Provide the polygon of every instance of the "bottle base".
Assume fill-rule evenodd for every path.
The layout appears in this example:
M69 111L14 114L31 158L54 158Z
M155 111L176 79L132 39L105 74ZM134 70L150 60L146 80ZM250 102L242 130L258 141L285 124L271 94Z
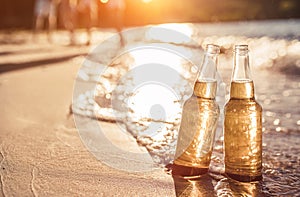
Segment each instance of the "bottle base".
M179 176L185 179L196 179L200 177L208 172L208 168L202 168L190 167L174 164L172 164L172 176Z
M251 182L258 181L262 180L262 175L254 176L236 175L238 174L225 173L229 178L242 182Z

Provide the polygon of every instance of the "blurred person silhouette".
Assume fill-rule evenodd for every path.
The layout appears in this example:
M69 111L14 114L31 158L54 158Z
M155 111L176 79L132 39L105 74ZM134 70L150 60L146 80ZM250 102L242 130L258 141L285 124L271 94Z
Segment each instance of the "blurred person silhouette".
M92 39L92 33L91 28L97 23L98 19L98 5L97 0L79 0L78 4L77 5L78 17L86 19L85 21L84 19L84 26L86 30L87 34L87 40L86 45L89 45Z
M47 26L47 31L48 41L50 42L52 41L51 36L51 31L53 31L57 26L57 9L59 1L60 0L37 0L35 1L34 12L34 38L36 34L37 33L42 30Z
M121 32L123 27L124 13L125 13L126 5L124 0L110 0L107 2L107 6L109 10L110 20L115 22L115 26L119 34L120 38L120 43L123 47L124 45L124 39Z
M77 0L61 0L60 5L60 17L62 21L62 26L63 24L64 28L68 30L70 34L70 45L74 45L75 43L75 37L74 32L77 21L77 10L76 12L77 4Z
M76 45L75 30L78 26L80 19L83 17L87 19L84 24L84 26L87 32L87 39L86 44L89 45L91 41L92 35L91 29L94 24L96 23L97 19L98 12L97 5L98 5L96 0L61 0L60 12L63 25L70 33L70 44L72 45Z

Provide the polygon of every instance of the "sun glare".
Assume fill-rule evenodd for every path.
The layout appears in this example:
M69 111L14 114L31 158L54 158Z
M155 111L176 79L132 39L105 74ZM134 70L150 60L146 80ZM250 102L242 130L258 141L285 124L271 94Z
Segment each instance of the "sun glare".
M170 24L164 24L156 26L150 28L146 35L148 39L158 40L163 42L178 43L176 44L188 43L192 41L192 37L193 31L192 27L188 24L168 23Z
M134 59L134 63L132 66L132 74L131 72L133 86L135 87L133 96L129 100L128 105L134 112L133 119L147 118L169 122L175 121L180 111L180 103L178 102L181 98L179 87L183 82L180 73L184 72L182 66L187 60L173 51L158 47L148 47L139 48L130 52L130 54Z
M149 3L153 0L141 0L145 3Z
M106 3L110 0L100 0L100 2L105 4Z
M175 70L179 73L182 72L181 64L185 61L184 59L174 52L166 50L167 49L161 48L156 48L148 47L150 48L145 47L145 48L137 50L130 52L132 57L134 58L134 63L133 67L134 67L147 64L159 64L168 66Z
M140 87L134 91L136 96L130 98L129 107L135 112L135 116L141 118L150 118L154 120L166 121L169 122L174 121L174 119L177 115L180 110L180 105L174 102L178 99L172 90L160 84L151 83L147 84L144 84Z

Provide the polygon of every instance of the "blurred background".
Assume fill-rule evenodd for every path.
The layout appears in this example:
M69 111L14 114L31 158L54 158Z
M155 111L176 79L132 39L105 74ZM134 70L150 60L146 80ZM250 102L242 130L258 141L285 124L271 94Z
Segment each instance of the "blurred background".
M208 1L204 0L181 0L177 1L171 0L125 0L126 8L124 18L124 26L136 26L148 24L166 23L173 22L209 22L224 21L247 20L276 19L300 18L300 0L237 0L212 0ZM0 28L31 28L33 25L35 0L1 0L0 13ZM109 0L97 0L98 8L97 14L98 16L98 21L92 26L99 27L109 27L113 25L113 23L109 17L109 10L107 4ZM85 18L83 15L80 19L78 26L83 25ZM61 22L62 18L58 17L58 27L62 28Z

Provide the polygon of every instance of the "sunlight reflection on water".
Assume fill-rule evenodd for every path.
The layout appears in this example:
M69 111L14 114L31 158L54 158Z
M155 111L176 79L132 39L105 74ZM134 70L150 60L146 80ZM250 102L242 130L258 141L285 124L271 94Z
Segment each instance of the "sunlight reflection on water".
M163 24L152 27L147 31L146 35L146 39L159 41L167 43L174 43L179 44L190 43L192 39L193 29L191 25L189 24L170 23L168 24ZM171 34L167 31L162 31L161 28L171 30L178 32L186 36L180 36L180 37L175 34Z

